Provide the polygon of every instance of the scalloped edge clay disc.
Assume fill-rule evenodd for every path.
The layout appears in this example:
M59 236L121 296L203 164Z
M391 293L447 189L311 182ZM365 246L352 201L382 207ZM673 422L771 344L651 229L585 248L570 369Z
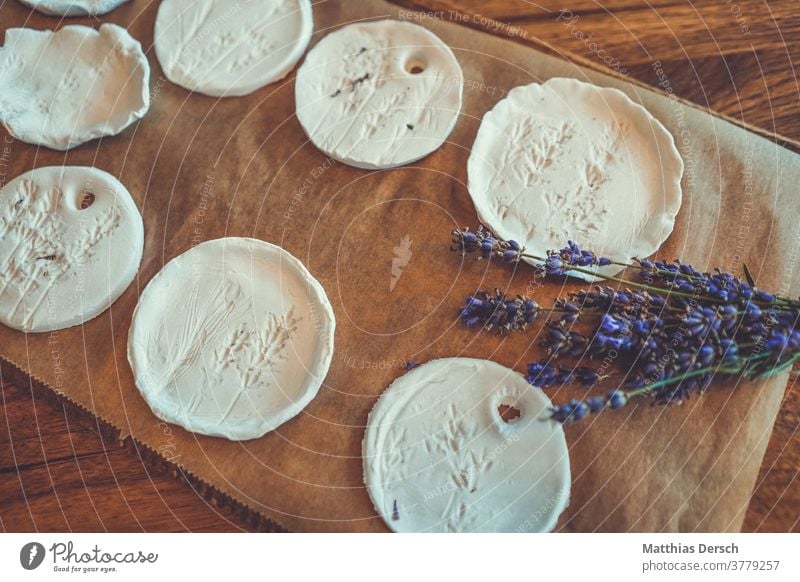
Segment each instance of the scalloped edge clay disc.
M617 89L600 87L571 78L552 78L545 82L516 87L483 118L468 161L468 189L481 222L502 238L516 240L532 254L544 256L547 250L565 248L569 239L586 249L622 262L634 257L643 258L655 252L671 234L682 200L681 181L684 165L670 132L646 110ZM601 269L605 275L614 275L624 267L613 265ZM574 276L593 281L592 275L572 272Z

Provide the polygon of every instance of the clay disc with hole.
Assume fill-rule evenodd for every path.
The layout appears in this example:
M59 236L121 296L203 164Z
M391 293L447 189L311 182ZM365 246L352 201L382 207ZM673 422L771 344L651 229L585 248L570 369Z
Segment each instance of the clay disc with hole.
M27 143L45 146L57 150L66 150L96 138L118 134L147 113L150 104L149 83L150 67L139 42L133 39L124 28L112 24L104 24L98 30L82 25L65 26L56 32L23 28L6 30L4 46L0 47L0 120L13 136Z
M439 148L452 131L460 111L462 99L463 73L452 51L435 35L421 26L401 21L385 20L348 25L326 36L312 49L298 72L295 93L298 119L313 143L326 154L343 163L366 169L391 168L414 162Z
M45 14L59 16L68 16L66 17L92 15L94 16L106 14L129 0L20 0L20 2Z
M392 383L380 398L369 416L363 448L365 482L376 509L391 529L398 532L544 532L552 530L569 501L570 467L564 431L561 425L546 419L551 402L541 390L532 388L519 373L490 361L464 358L448 358L432 361L412 370ZM502 405L514 407L516 418L510 413L504 420L499 409Z
M655 252L671 233L681 204L681 182L683 163L672 136L656 118L617 89L603 88L573 79L553 78L544 83L516 87L483 118L468 163L468 187L480 220L501 238L518 240L532 254L544 256L548 249L561 249L571 240L604 256L623 261L636 257L645 257ZM602 270L607 276L619 272L621 267L613 265ZM575 276L588 279L593 276L573 272Z
M134 312L127 353L139 390L157 417L195 432L235 440L255 439L294 417L315 397L327 373L332 358L335 322L333 311L322 287L299 261L280 247L250 238L225 238L202 243L170 261L147 285Z
M45 167L28 172L14 179L0 190L0 323L22 331L39 332L66 328L86 322L109 308L131 283L136 274L142 258L144 235L142 218L129 192L116 178L103 171L88 167Z
M217 0L163 0L158 11L155 26L155 51L162 68L170 81L189 90L215 97L238 96L245 95L283 78L289 73L305 52L313 32L313 16L310 0L250 0L246 2L228 2Z

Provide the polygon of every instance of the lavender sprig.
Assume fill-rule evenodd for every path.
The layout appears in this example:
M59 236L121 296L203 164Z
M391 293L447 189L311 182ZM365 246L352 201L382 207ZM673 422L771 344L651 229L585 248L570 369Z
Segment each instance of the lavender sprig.
M466 255L481 249L481 258L486 259L497 257L508 263L516 263L525 258L540 262L535 268L546 276L562 277L573 272L586 274L610 281L621 283L640 290L672 297L682 297L688 300L704 300L712 303L723 304L734 298L742 305L752 303L765 307L773 306L777 308L800 308L800 301L792 300L762 291L732 275L718 270L713 273L701 273L690 265L677 261L671 262L634 259L634 263L619 262L580 248L577 244L570 240L562 250L549 250L544 257L528 253L517 241L499 239L481 225L476 231L465 229L452 231L453 250ZM612 264L639 270L644 283L639 283L604 274L601 270L587 267L602 267Z
M520 296L510 299L499 290L495 290L494 295L484 291L479 291L467 297L464 306L460 308L459 313L460 318L467 326L484 328L488 330L497 329L501 331L516 331L524 329L538 317L540 310L539 305L533 300Z
M549 251L546 258L527 254L517 242L500 240L481 227L476 232L466 230L453 232L454 248L468 254L480 249L482 258L498 257L507 263L529 258L542 262L541 273L558 277L573 271L586 272L625 285L621 290L599 285L571 294L568 299L559 299L550 311L521 296L511 300L498 291L493 295L480 291L469 297L460 317L470 326L521 332L543 311L561 313L560 320L548 319L542 344L552 359L573 358L592 361L602 358L606 369L609 363L622 367L625 373L624 387L605 394L556 406L550 411L552 419L566 423L609 409L620 409L631 401L645 397L662 404L683 402L693 394L705 391L716 375L740 376L750 380L771 376L793 365L800 357L800 302L777 296L758 289L747 272L747 282L719 270L705 274L682 262L639 260L633 265L614 262L583 249L571 240L561 251ZM605 369L543 361L529 365L527 379L532 385L543 388L578 383L590 389L606 377ZM639 282L606 276L586 268L613 264L635 267L639 272ZM592 322L589 333L582 333L571 328L580 319Z
M478 258L487 260L496 257L508 263L518 263L524 255L524 249L515 241L504 241L496 237L481 225L475 231L471 231L467 228L460 230L454 230L452 233L453 251L460 251L463 255L478 252L480 256Z
M477 258L486 260L496 257L507 263L516 263L525 258L529 258L543 262L541 270L550 276L560 276L565 274L569 271L592 266L607 266L614 262L610 259L596 256L593 252L581 249L575 242L569 241L567 246L559 251L548 251L546 258L526 253L524 248L517 241L511 240L505 241L496 237L481 225L474 232L467 228L452 231L452 250L457 251L464 255L477 252L481 255Z
M603 257L599 257L591 251L581 249L577 244L569 240L567 246L558 251L547 251L547 256L544 262L544 269L547 275L552 276L562 276L567 274L571 270L575 270L576 267L583 268L593 266L605 267L612 264L613 260Z

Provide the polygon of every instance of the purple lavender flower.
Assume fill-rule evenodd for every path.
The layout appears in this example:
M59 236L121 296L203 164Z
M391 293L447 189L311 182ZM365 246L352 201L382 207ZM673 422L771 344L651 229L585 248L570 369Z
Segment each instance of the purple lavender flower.
M527 382L536 387L543 388L547 388L552 386L556 383L558 376L558 370L556 366L549 364L545 359L537 363L531 363L528 367L528 373L525 377Z
M591 251L582 249L572 241L568 241L568 245L560 251L561 259L568 265L584 267L593 266L608 266L614 262L606 257L597 257L595 253Z
M610 314L607 313L602 315L599 328L601 332L610 333L626 333L630 326L630 322L618 315Z
M562 423L565 423L572 419L572 416L574 411L574 407L571 402L568 404L558 405L550 409L550 418L555 421Z
M561 311L562 313L559 322L560 325L565 326L573 324L580 318L581 310L579 306L569 301L562 299L556 299L554 306L556 311Z
M582 250L577 244L572 241L568 241L568 245L559 251L548 251L544 266L546 274L550 276L562 276L566 274L574 267L584 268L592 266L606 266L612 264L612 260L602 257L597 257L593 252L586 250Z
M459 251L463 255L479 252L479 259L489 259L495 256L507 263L515 263L520 261L524 254L524 248L514 240L504 241L497 238L488 230L480 225L477 230L472 231L468 228L452 231L452 239L453 245L450 250Z
M588 398L586 401L582 401L573 399L569 403L555 406L550 409L550 419L562 423L580 420L589 414L594 414L598 413L607 407L613 409L618 409L624 407L627 402L626 394L618 389L609 393L606 397L596 396Z
M533 386L541 388L548 388L555 385L564 385L578 382L585 387L588 388L595 386L600 379L600 377L596 370L585 366L571 367L560 364L553 364L545 360L529 364L526 379Z
M549 276L561 276L566 274L567 270L567 264L557 254L553 254L548 257L544 263L545 272Z
M482 258L487 260L491 258L496 249L497 242L490 233L487 233L480 242L480 253Z
M579 420L585 417L589 411L589 407L585 402L581 401L573 400L571 404L573 408L572 413L572 418L575 420Z
M606 405L606 400L602 397L598 396L594 396L587 399L587 404L589 408L590 413L596 413L601 411Z
M608 405L613 409L617 409L621 408L626 405L627 401L626 394L622 391L616 390L608 394L607 399Z
M522 330L535 320L539 313L540 309L539 305L533 300L520 296L510 299L499 290L495 290L494 296L486 291L479 291L467 297L464 306L459 309L459 317L468 327L483 328L488 330L497 329L502 332Z
M589 346L589 339L581 333L568 330L559 324L552 323L548 325L547 336L543 339L542 344L550 355L555 356L566 356L579 357L583 355Z
M473 232L466 228L462 230L454 230L452 233L453 237L452 241L454 245L451 250L458 250L462 252L462 254L471 253L479 249L486 238L480 227L477 232Z
M709 307L705 307L700 310L684 316L683 322L687 329L688 334L694 336L704 337L713 332L719 331L721 322L717 312L714 308Z
M523 250L521 246L515 241L511 240L506 242L502 255L503 261L507 263L515 263L520 261L523 254Z

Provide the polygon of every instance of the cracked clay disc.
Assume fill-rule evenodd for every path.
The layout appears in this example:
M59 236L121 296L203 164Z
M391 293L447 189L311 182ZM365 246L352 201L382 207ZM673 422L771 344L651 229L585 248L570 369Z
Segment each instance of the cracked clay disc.
M298 72L295 90L297 116L305 131L315 146L334 159L349 165L366 169L391 168L417 161L439 148L451 133L459 114L462 100L463 72L452 51L434 34L421 26L402 21L385 20L348 25L326 36L310 51Z
M113 24L103 24L99 30L80 25L65 26L56 32L23 28L8 29L5 34L5 44L0 49L0 119L11 135L24 142L60 150L67 150L99 137L116 135L147 113L150 105L149 81L150 67L139 42L132 38L125 29Z
M645 258L655 252L671 233L681 204L682 160L667 129L646 110L617 89L603 88L571 78L556 78L515 88L483 117L468 163L468 188L480 220L501 238L517 240L532 254L544 256L548 249L562 249L570 240L601 255L624 262L633 257ZM609 276L623 269L613 264L602 269ZM572 272L577 277L592 280L591 275Z
M143 253L144 234L142 218L129 192L116 178L105 172L91 167L46 167L30 171L10 181L0 192L0 323L19 330L34 332L57 330L81 324L104 312L128 287L136 275Z
M545 532L554 529L559 516L568 505L571 481L567 446L562 425L546 418L550 401L543 391L531 387L519 373L491 361L465 358L447 358L432 361L416 368L394 381L382 395L369 416L363 447L365 483L375 507L388 526L396 532ZM512 406L516 414L501 415L501 407Z
M158 11L155 26L155 51L164 73L170 81L189 90L215 97L243 96L283 78L290 72L305 52L313 32L313 15L310 0L254 0L231 2L220 0L163 0Z
M71 16L85 16L89 15L96 16L106 14L129 0L20 0L21 3L48 15L73 17Z
M221 238L198 245L167 263L145 288L135 310L129 335L128 356L138 388L156 416L193 432L236 440L256 439L297 415L316 395L328 371L333 352L335 318L323 288L297 259L278 246L250 238Z

